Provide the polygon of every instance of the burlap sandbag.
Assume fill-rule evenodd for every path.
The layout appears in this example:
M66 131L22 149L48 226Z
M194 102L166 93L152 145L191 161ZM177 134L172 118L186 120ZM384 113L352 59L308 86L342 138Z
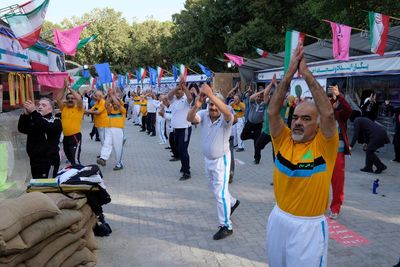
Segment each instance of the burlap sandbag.
M77 241L85 234L86 230L87 229L83 229L76 233L68 233L62 236L61 236L43 248L41 252L40 252L35 256L24 262L25 265L29 267L38 267L45 266L45 265L53 256L64 248L73 243Z
M16 199L11 199L5 200L0 203L0 246L5 245L5 241L9 240L18 234L23 229L41 219L53 217L61 212L60 210L49 197L42 193L38 192L24 194Z
M86 247L85 247L81 250L79 250L74 253L68 258L65 261L61 266L62 267L69 267L79 265L85 265L88 263L96 263L97 261L97 259L95 255Z
M73 208L78 210L81 209L87 202L87 198L85 197L86 198L77 199L76 202L76 206ZM78 193L74 192L72 193L69 194L78 194ZM81 194L79 192L79 196L80 195L83 195Z
M52 199L59 209L76 209L77 204L81 205L82 202L86 203L86 198L84 194L74 192L67 195L71 196L69 197L64 194L60 193L47 193L47 196L51 199Z
M75 223L82 219L82 215L79 211L75 210L71 210L63 209L61 214L49 219L44 219L37 222L24 229L20 234L22 238L27 246L29 248L50 236L54 233L68 228Z
M86 241L87 242L86 245L87 248L92 251L98 249L97 241L96 240L93 230L93 228L97 221L96 216L93 214L91 218L89 220L84 227L85 230L86 228L86 234L85 232L84 238Z
M54 234L33 247L24 251L21 253L14 254L4 257L0 257L0 267L13 267L28 259L29 259L39 253L46 245L50 243L56 239L60 236L65 234L69 232L69 230L64 230Z
M64 263L64 261L78 250L82 249L85 245L86 241L82 239L79 239L79 240L67 246L61 250L49 260L45 266L48 267L57 267Z
M27 248L27 246L20 236L20 234L18 234L11 239L3 244L0 248L0 257L2 256L6 256L11 254L16 253L23 250Z
M78 210L82 215L82 219L76 223L71 226L71 230L74 231L78 231L84 227L87 222L91 217L93 213L92 210L88 204L85 204L82 208Z
M97 262L91 262L84 264L85 265L81 264L76 266L77 267L91 267L96 266Z

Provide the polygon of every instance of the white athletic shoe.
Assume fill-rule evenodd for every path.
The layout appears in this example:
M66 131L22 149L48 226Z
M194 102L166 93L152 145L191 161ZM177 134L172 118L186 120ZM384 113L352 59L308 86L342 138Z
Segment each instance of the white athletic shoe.
M329 214L329 218L333 220L337 219L339 217L339 213L330 212Z

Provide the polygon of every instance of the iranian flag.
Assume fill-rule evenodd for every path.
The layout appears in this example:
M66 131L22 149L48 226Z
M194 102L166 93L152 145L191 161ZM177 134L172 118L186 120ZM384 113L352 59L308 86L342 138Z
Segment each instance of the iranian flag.
M164 71L161 67L157 66L157 74L158 86L160 86L160 84L163 74Z
M183 79L186 80L187 74L187 69L185 65L181 64L180 63L179 68L180 76L183 76Z
M264 58L267 58L268 54L268 52L259 48L256 48L256 50L257 54L258 54Z
M24 49L30 47L36 43L39 39L40 34L42 26L46 13L49 2L49 0L45 0L44 2L30 12L23 14L10 14L4 15L11 29L18 40L20 44Z
M284 69L284 73L286 73L287 69L288 69L291 58L299 42L304 42L304 40L305 34L301 32L295 31L288 31L286 32L285 43L285 52Z
M139 68L139 72L141 80L142 81L145 79L147 72L145 68Z
M31 66L33 71L48 72L49 70L49 61L48 50L38 47L34 45L28 49L29 61L30 59Z
M384 55L384 52L386 45L388 35L389 25L389 16L385 15L379 13L369 12L370 35L370 37L371 52L381 55Z

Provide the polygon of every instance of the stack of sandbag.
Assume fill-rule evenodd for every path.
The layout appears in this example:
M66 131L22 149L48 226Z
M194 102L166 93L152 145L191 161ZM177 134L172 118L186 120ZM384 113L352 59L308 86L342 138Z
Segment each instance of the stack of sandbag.
M96 252L97 247L95 238L92 230L97 220L89 205L86 202L85 196L77 193L70 193L69 197L60 193L52 193L46 194L38 192L23 194L20 198L5 200L0 203L0 267L19 266L60 266L64 267L77 266L93 266L97 263Z

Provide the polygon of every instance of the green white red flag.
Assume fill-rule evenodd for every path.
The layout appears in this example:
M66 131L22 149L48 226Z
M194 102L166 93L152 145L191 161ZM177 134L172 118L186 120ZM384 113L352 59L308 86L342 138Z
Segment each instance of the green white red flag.
M87 44L93 41L97 38L98 35L92 35L92 36L85 38L79 41L78 45L77 46L77 50L79 50L85 46Z
M256 50L257 54L258 54L264 58L267 58L268 54L268 52L259 48L256 48Z
M295 31L288 31L286 32L285 43L285 52L284 69L284 73L286 73L287 69L288 69L291 58L297 46L300 41L304 43L305 34L301 32Z
M187 74L187 69L185 65L181 64L180 63L179 68L180 76L183 76L183 79L186 80Z
M145 68L139 68L139 73L141 81L143 81L145 79L147 72Z
M163 68L162 68L158 66L157 67L157 76L158 86L160 86L160 84L163 74L164 71Z
M385 15L379 13L369 12L370 37L371 52L381 55L381 56L384 55L388 34L389 28L389 16Z
M14 13L5 15L5 17L10 27L20 44L24 49L32 46L39 40L40 34L46 13L49 2L49 0L44 0L43 3L38 6L34 9L27 13L22 14L18 14ZM31 6L32 1L23 4L28 9L26 10L30 10L29 6Z

